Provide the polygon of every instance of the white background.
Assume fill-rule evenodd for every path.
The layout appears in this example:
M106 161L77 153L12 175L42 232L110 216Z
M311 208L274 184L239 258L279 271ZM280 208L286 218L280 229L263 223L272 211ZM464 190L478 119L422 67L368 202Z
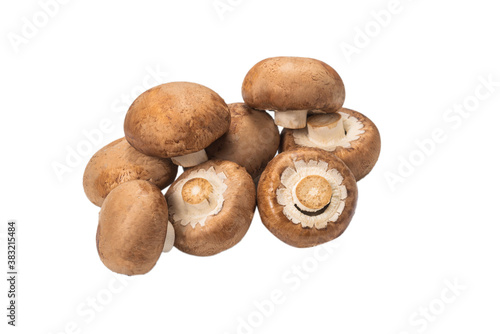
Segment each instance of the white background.
M6 268L5 226L8 219L19 220L19 326L13 329L6 325L6 280L0 284L3 333L83 333L499 333L500 302L498 190L498 130L500 99L500 61L498 6L492 0L401 0L389 19L377 24L373 13L393 9L390 0L362 1L303 1L221 0L230 7L218 14L213 1L63 1L46 21L39 1L3 1L0 7L1 37L1 212L1 268ZM87 200L82 188L82 175L87 161L101 146L123 135L122 122L130 99L155 84L149 73L159 70L159 81L194 81L216 90L228 103L241 101L240 85L247 71L259 60L278 55L306 56L321 59L336 69L344 80L347 93L345 105L368 115L379 127L383 141L381 158L372 173L359 183L358 210L345 234L326 248L296 249L281 242L265 229L257 214L246 237L234 248L208 259L190 256L175 250L161 257L155 268L147 275L131 278L122 283L100 262L94 245L98 209ZM80 160L65 161L73 150L80 150ZM53 167L59 164L68 167L59 178ZM358 52L350 56L342 51L349 43ZM488 92L481 79L497 82ZM434 132L441 133L439 143L429 143ZM93 132L95 143L89 144L84 132ZM33 21L40 27L31 32L26 26ZM454 106L464 108L463 117L453 110ZM370 36L363 39L359 31L368 29ZM281 292L279 303L268 301ZM427 143L424 154L416 142ZM102 122L107 123L106 134L99 129Z

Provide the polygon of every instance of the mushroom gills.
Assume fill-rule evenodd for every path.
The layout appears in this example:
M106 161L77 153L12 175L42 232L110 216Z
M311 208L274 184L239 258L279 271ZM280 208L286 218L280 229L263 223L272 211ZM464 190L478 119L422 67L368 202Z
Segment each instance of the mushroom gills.
M282 127L292 129L301 129L306 127L308 110L290 110L286 111L275 111L275 124Z
M196 152L181 156L173 157L170 159L177 165L179 165L183 167L192 167L200 164L208 160L207 154L206 153L204 149L201 150Z
M165 241L163 251L165 253L169 252L173 247L174 246L175 236L175 230L172 224L168 221L166 238Z
M326 206L321 209L320 209L317 211L311 212L305 211L301 209L295 204L295 208L303 214L307 216L312 217L318 216L324 213L328 208L330 204L330 201Z

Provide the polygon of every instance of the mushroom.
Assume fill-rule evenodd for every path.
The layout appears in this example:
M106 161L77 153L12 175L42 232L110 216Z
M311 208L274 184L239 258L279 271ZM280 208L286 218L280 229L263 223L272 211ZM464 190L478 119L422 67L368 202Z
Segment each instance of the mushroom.
M175 238L175 229L174 229L172 224L168 221L166 238L165 240L164 247L162 252L166 253L170 251L174 246Z
M209 158L232 161L244 167L254 180L256 181L268 163L275 155L278 149L280 138L279 131L272 118L268 113L256 110L249 107L242 103L234 103L228 105L231 113L231 124L228 132L209 146L206 150Z
M164 243L167 238L168 220L168 206L159 188L147 181L141 180L133 180L119 185L111 191L104 201L99 214L99 222L96 239L98 252L102 262L111 270L120 274L133 275L145 274L153 268L161 254L163 249L170 247Z
M151 182L162 190L173 182L177 173L177 165L173 164L170 159L159 158L147 156L136 150L123 138L112 142L101 149L91 158L86 167L83 178L83 185L85 193L90 201L97 206L101 206L108 193L120 184L128 181L137 179L146 180Z
M332 113L336 111L342 107L345 97L344 85L338 73L331 67L325 63L316 59L296 57L277 57L265 59L258 63L249 71L244 80L242 88L243 99L247 105L255 109L275 111L275 124L286 128L297 129L305 127L308 112Z
M175 230L175 247L184 252L192 255L205 256L213 255L228 249L238 243L246 233L252 220L255 209L256 201L255 186L251 177L244 168L233 162L218 160L211 160L187 170L169 187L165 196L169 207L169 217Z
M347 165L354 175L358 182L369 173L377 162L381 148L381 140L379 132L374 123L368 118L362 114L353 110L343 108L337 113L329 114L313 115L308 117L306 129L295 130L283 129L282 134L280 151L287 151L302 147L314 147L327 151L341 159Z
M309 247L321 244L337 238L344 232L353 217L356 206L358 193L355 178L347 166L338 158L322 150L313 148L301 148L291 151L287 151L276 156L268 165L262 175L258 185L257 194L258 207L262 222L274 235L287 244L297 247Z
M147 155L166 158L172 158L173 163L186 167L191 167L208 160L204 149L221 136L229 129L230 121L230 112L225 102L217 93L206 87L198 84L186 82L172 82L151 88L139 96L130 107L125 118L124 130L126 139L134 148Z

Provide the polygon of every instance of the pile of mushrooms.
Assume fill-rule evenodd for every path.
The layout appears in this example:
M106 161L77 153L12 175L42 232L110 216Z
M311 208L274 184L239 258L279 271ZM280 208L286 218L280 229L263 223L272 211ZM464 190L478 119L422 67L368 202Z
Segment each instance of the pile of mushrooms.
M115 272L127 275L145 274L153 268L163 252L168 252L174 247L185 253L200 256L211 256L231 248L242 240L249 228L257 205L263 223L277 238L294 247L311 247L335 239L345 231L355 213L358 191L356 183L370 172L378 159L381 146L380 135L374 123L361 113L344 108L345 89L339 74L326 63L311 58L277 57L266 59L256 64L245 77L242 88L243 103L227 104L216 92L202 85L186 82L171 82L154 87L141 94L131 105L125 117L124 136L103 147L88 162L83 178L84 191L90 201L100 207L96 241L99 257L106 267ZM183 172L178 176L178 166L183 166ZM274 112L274 119L267 111Z

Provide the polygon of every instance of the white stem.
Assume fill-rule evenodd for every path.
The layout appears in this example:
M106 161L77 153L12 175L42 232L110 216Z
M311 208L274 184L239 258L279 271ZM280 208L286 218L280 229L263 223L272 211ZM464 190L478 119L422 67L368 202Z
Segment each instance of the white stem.
M175 239L175 230L173 226L170 222L168 222L167 231L166 237L163 250L164 253L168 252L173 248Z
M312 174L301 179L294 187L292 193L294 204L302 210L308 212L316 212L324 208L330 201L333 191L329 182L324 177Z
M308 138L313 142L317 144L324 145L337 142L341 140L345 137L345 130L341 116L336 113L331 114L327 114L315 115L308 118L307 124Z
M308 110L290 110L286 111L275 111L275 124L282 127L292 129L301 129L306 127L307 121L307 116Z
M206 153L204 149L203 150L182 156L174 157L170 159L174 162L174 163L183 167L192 167L200 164L208 160L207 154Z

